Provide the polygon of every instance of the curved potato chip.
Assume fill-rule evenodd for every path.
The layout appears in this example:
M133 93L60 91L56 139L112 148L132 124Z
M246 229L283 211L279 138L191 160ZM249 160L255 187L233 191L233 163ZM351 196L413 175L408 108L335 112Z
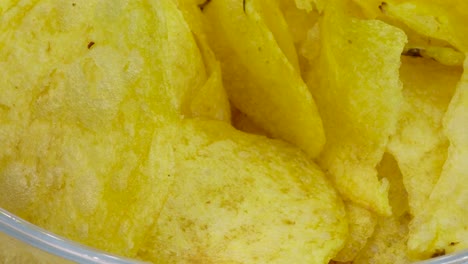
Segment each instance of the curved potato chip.
M403 56L400 72L403 88L404 101L402 115L398 125L397 133L391 139L388 148L397 160L403 174L403 180L409 196L409 203L412 215L418 215L424 207L434 186L439 178L447 154L448 142L442 130L442 118L446 111L462 72L461 68L442 65L432 60L421 58L413 58Z
M459 250L468 248L468 206L468 167L467 169L468 152L468 60L466 60L464 66L464 72L456 90L455 94L450 103L449 108L444 118L444 132L450 142L448 156L443 168L441 175L431 194L429 199L424 206L422 213L414 218L410 228L410 237L408 243L409 249L414 257L421 258L426 258L441 252L450 253Z
M150 149L152 135L161 123L178 119L193 89L205 82L206 76L202 58L190 31L179 10L171 1L97 1L79 0L73 1L22 1L1 15L0 32L0 95L0 206L9 210L46 229L90 246L127 256L134 256L142 241L165 201L171 181L165 175L166 165L159 163L159 154Z
M166 176L175 179L169 197L151 235L147 238L146 247L140 252L140 256L156 262L173 263L301 263L326 264L343 245L347 234L347 226L344 208L339 196L315 164L309 161L305 154L298 149L286 143L240 132L225 123L213 121L186 120L182 123L171 125L158 130L155 134L155 148L167 148L171 150L168 162L174 164L172 173Z
M253 7L256 11L261 17L261 19L272 33L278 45L291 64L297 72L300 72L298 59L292 36L290 30L280 9L279 5L276 1L266 0L253 0L251 2Z
M454 66L462 66L464 61L464 54L455 48L448 42L446 38L442 39L435 38L423 30L418 30L419 28L412 25L407 25L400 17L392 15L392 13L387 10L394 7L392 6L403 1L390 1L384 2L376 0L354 0L363 10L367 18L378 19L391 25L398 27L404 31L408 38L408 42L404 50L403 54L408 56L430 58L435 60L445 65ZM404 18L410 20L413 18Z
M232 0L219 0L211 2L203 9L210 21L213 29L212 40L213 47L222 64L224 83L231 101L235 106L274 137L283 139L298 146L312 157L316 157L321 150L325 141L322 124L312 97L301 77L299 72L293 67L276 42L273 35L254 6L248 1L244 7L242 1Z
M402 97L399 79L400 55L406 42L405 34L399 29L376 20L362 20L351 17L345 1L332 1L326 6L320 24L320 38L321 48L319 62L315 70L311 72L308 84L317 103L324 125L327 141L323 151L319 158L319 164L328 172L339 191L345 198L377 213L387 215L391 212L387 197L388 183L384 178L380 182L375 168L380 161L386 148L389 136L394 133L399 116Z
M389 201L392 208L392 217L397 218L409 212L408 197L408 193L404 185L404 179L398 163L397 162L394 156L388 153L385 153L381 161L377 167L378 172L380 178L387 178L390 184L389 193Z
M421 0L397 1L389 0L381 7L386 14L404 23L419 33L436 39L445 40L462 52L468 52L468 36L466 33L466 25L468 22L468 3L463 0L437 0L429 1Z
M198 89L193 96L190 107L192 117L201 117L228 122L230 122L231 118L230 107L229 102L227 96L223 87L222 81L221 70L219 64L218 64L217 68L213 70L213 71L204 86Z
M408 224L410 220L408 212L408 195L404 187L402 176L397 163L392 155L385 153L383 158L378 167L379 175L388 179L390 183L389 196L393 214L388 217L380 217L376 220L377 224L374 233L365 246L353 262L357 264L392 264L396 263L400 264L411 263L407 253L407 249L406 245L408 234Z
M280 0L280 8L284 15L285 20L290 30L296 48L299 64L301 76L305 76L310 68L308 58L314 56L310 54L318 54L319 48L308 44L314 44L318 42L309 41L311 32L317 25L319 13L315 10L309 12L297 8L294 2L287 0Z
M209 45L206 32L207 28L207 22L205 18L202 14L200 8L196 1L180 0L172 0L177 4L194 35L195 40L202 55L208 78L204 84L193 92L190 104L190 110L183 113L189 117L199 117L230 122L231 117L229 101L222 82L222 76L219 63Z
M363 248L365 247L368 240L372 235L377 221L377 217L374 214L367 210L350 202L345 203L349 226L349 235L344 248L332 259L339 262L352 262Z
M191 101L194 95L200 87L203 87L207 79L207 75L202 57L188 25L182 13L172 0L156 1L159 7L158 18L161 21L166 21L167 30L162 35L165 39L163 46L163 65L168 65L164 67L166 79L165 80L169 87L166 92L169 94L172 105L180 112L185 115L190 115L191 111Z
M364 248L352 263L355 264L408 264L414 262L408 257L406 243L408 232L409 217L401 219L396 219L393 217L380 217L377 222L373 236L369 239L367 244Z
M403 54L415 57L421 57L433 59L438 62L445 65L452 66L462 66L465 58L464 54L450 47L431 46L427 45L423 46L416 46L408 45L405 49Z

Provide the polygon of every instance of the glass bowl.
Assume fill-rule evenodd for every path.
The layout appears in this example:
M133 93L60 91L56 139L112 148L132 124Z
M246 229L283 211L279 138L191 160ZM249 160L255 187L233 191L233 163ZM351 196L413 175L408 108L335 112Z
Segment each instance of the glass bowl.
M32 224L0 208L0 256L2 256L4 262L13 264L20 263L42 263L53 264L57 263L64 264L72 263L95 264L137 264L148 263L125 258L100 251L71 241L56 235Z
M137 264L148 263L129 259L107 253L70 241L36 226L0 208L0 257L3 253L5 263L62 263L66 264L70 263L97 264ZM417 263L419 264L464 264L468 263L468 250L455 254L447 255Z

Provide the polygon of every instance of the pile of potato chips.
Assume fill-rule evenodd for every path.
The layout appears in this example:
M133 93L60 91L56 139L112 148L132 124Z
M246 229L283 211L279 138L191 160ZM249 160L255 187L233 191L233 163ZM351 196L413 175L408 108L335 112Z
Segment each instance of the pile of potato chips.
M178 0L96 1L21 0L0 2L0 206L40 226L87 245L129 257L161 263L407 263L468 249L468 69L468 2L464 0L216 0Z

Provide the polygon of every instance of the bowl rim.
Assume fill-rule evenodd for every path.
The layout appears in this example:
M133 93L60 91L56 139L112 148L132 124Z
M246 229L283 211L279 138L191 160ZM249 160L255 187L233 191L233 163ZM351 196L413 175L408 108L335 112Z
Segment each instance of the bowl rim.
M0 208L0 232L41 250L70 261L79 263L102 264L137 264L150 263L148 262L143 262L122 257L101 251L72 241L57 235L44 229L32 224L25 220L9 212L4 209Z
M37 226L9 212L4 209L0 208L0 231L27 244L56 256L79 263L100 264L146 264L150 263L130 259L107 253L72 241L55 234ZM468 263L468 249L463 251L427 260L417 262L414 264L464 264Z

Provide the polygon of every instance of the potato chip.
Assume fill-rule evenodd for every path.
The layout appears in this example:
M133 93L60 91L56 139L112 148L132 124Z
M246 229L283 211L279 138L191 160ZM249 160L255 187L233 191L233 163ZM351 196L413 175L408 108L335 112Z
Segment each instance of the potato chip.
M190 107L191 115L193 117L203 117L205 118L223 121L230 122L231 118L230 107L228 99L223 86L222 81L221 70L219 64L218 65L211 74L205 85L200 88L196 92L193 96Z
M402 264L411 262L408 257L406 244L408 233L408 224L410 220L408 212L407 194L403 184L402 176L397 163L392 155L385 153L383 158L378 167L379 176L389 179L390 185L389 196L393 214L388 217L379 217L373 235L365 246L353 262L355 264L392 264L397 263Z
M292 36L294 43L299 43L305 40L308 32L318 21L319 13L314 10L308 11L301 9L297 8L295 3L293 1L285 0L280 0L279 5Z
M360 253L353 262L353 264L393 264L397 263L399 264L412 263L407 254L406 242L407 238L409 217L401 220L396 219L393 217L380 217L377 224L373 235L369 240L367 245Z
M327 263L343 245L347 234L347 225L343 204L333 188L316 165L310 162L303 152L286 143L240 132L222 122L193 120L185 120L182 124L169 125L157 131L153 145L155 149L167 149L172 170L166 177L175 179L170 194L151 235L146 242L147 247L140 251L140 257L157 262L174 263Z
M353 261L361 250L366 244L368 239L372 236L377 221L377 217L374 214L367 210L350 202L346 202L346 211L348 219L349 227L349 235L344 248L332 259L339 262L348 262Z
M296 49L300 68L301 76L305 76L309 70L309 58L312 57L318 53L319 47L313 46L318 42L309 41L310 36L308 35L315 33L314 29L317 25L319 14L316 10L313 10L308 12L297 8L294 2L287 0L280 0L280 7L286 21L291 32Z
M186 21L193 33L201 53L208 76L206 83L193 92L191 96L190 111L185 112L186 117L201 117L229 122L231 118L230 107L226 92L223 86L220 66L215 56L208 43L206 32L208 28L206 19L202 16L200 8L196 1L178 0L173 0L177 5L183 14Z
M435 38L425 31L418 31L418 28L404 23L406 22L397 16L393 16L391 12L388 12L389 7L402 1L391 1L385 2L373 0L353 0L360 5L367 18L377 18L391 25L398 27L404 31L408 38L408 42L404 50L403 54L410 56L430 58L435 60L445 65L454 66L463 66L464 54L455 48L448 42L447 43L446 38L442 39Z
M408 193L404 185L404 179L398 163L397 162L394 156L388 153L385 153L381 161L377 167L378 172L380 178L387 178L390 184L389 193L389 198L390 204L392 208L392 217L397 218L406 214L409 212L408 197Z
M444 118L444 132L450 142L447 159L444 165L440 178L434 188L420 215L416 215L410 228L410 234L408 246L413 256L420 258L426 258L435 254L446 253L450 253L459 250L468 248L468 229L466 223L468 223L468 212L467 208L468 200L468 170L467 166L468 154L468 66L468 60L466 60L464 66L464 72L456 90L455 94L450 103L449 108Z
M343 1L332 1L326 6L320 24L320 39L321 47L319 63L311 73L308 83L316 101L323 121L327 140L324 150L319 159L319 163L330 175L337 188L344 197L364 207L380 214L390 215L387 193L389 183L384 179L379 181L375 167L380 162L390 135L395 132L402 100L401 87L399 80L400 55L406 42L405 34L399 29L376 20L362 20L352 17L349 12L355 12L347 8L348 3Z
M421 46L412 44L407 46L403 54L410 56L416 57L420 57L429 58L434 60L442 64L450 66L462 66L465 58L464 54L449 47L431 46L427 45L425 46Z
M163 205L172 181L166 177L163 157L149 147L153 133L161 123L178 119L191 100L192 91L205 83L207 78L201 54L181 13L171 1L72 1L44 1L24 1L12 7L1 16L0 31L0 139L0 206L42 227L82 243L126 256L134 256L144 237Z
M274 137L283 139L298 146L312 157L318 156L325 141L322 124L312 97L301 77L299 72L293 67L283 52L254 4L247 0L243 6L242 1L232 0L211 1L203 10L210 21L213 31L211 44L222 64L223 80L230 99L234 106L243 112L253 121Z
M289 27L284 18L279 5L276 1L266 0L255 0L251 1L253 9L257 12L261 19L272 33L278 45L290 63L294 68L299 73L299 65L296 50L294 44L293 38Z
M408 191L410 208L413 215L418 215L426 203L439 177L447 155L448 141L442 131L442 118L446 111L462 72L461 68L441 65L433 60L403 56L400 74L403 85L404 104L401 118L398 125L397 133L391 138L388 149L396 158L401 169L405 186Z
M163 59L162 63L165 65L173 65L173 67L164 67L166 78L165 80L171 89L168 89L167 92L170 96L171 103L183 114L189 114L191 111L191 100L194 94L199 88L203 86L206 81L207 75L201 55L190 31L188 25L184 19L183 15L171 0L159 2L160 8L165 12L158 12L158 20L162 21L166 20L167 31L161 33L166 37L163 48ZM169 17L174 16L174 18Z
M466 25L468 22L468 3L463 0L443 0L429 1L421 0L399 1L394 1L390 0L385 2L381 7L386 14L404 23L421 34L436 39L445 40L459 50L463 52L468 52L468 37L466 33Z

